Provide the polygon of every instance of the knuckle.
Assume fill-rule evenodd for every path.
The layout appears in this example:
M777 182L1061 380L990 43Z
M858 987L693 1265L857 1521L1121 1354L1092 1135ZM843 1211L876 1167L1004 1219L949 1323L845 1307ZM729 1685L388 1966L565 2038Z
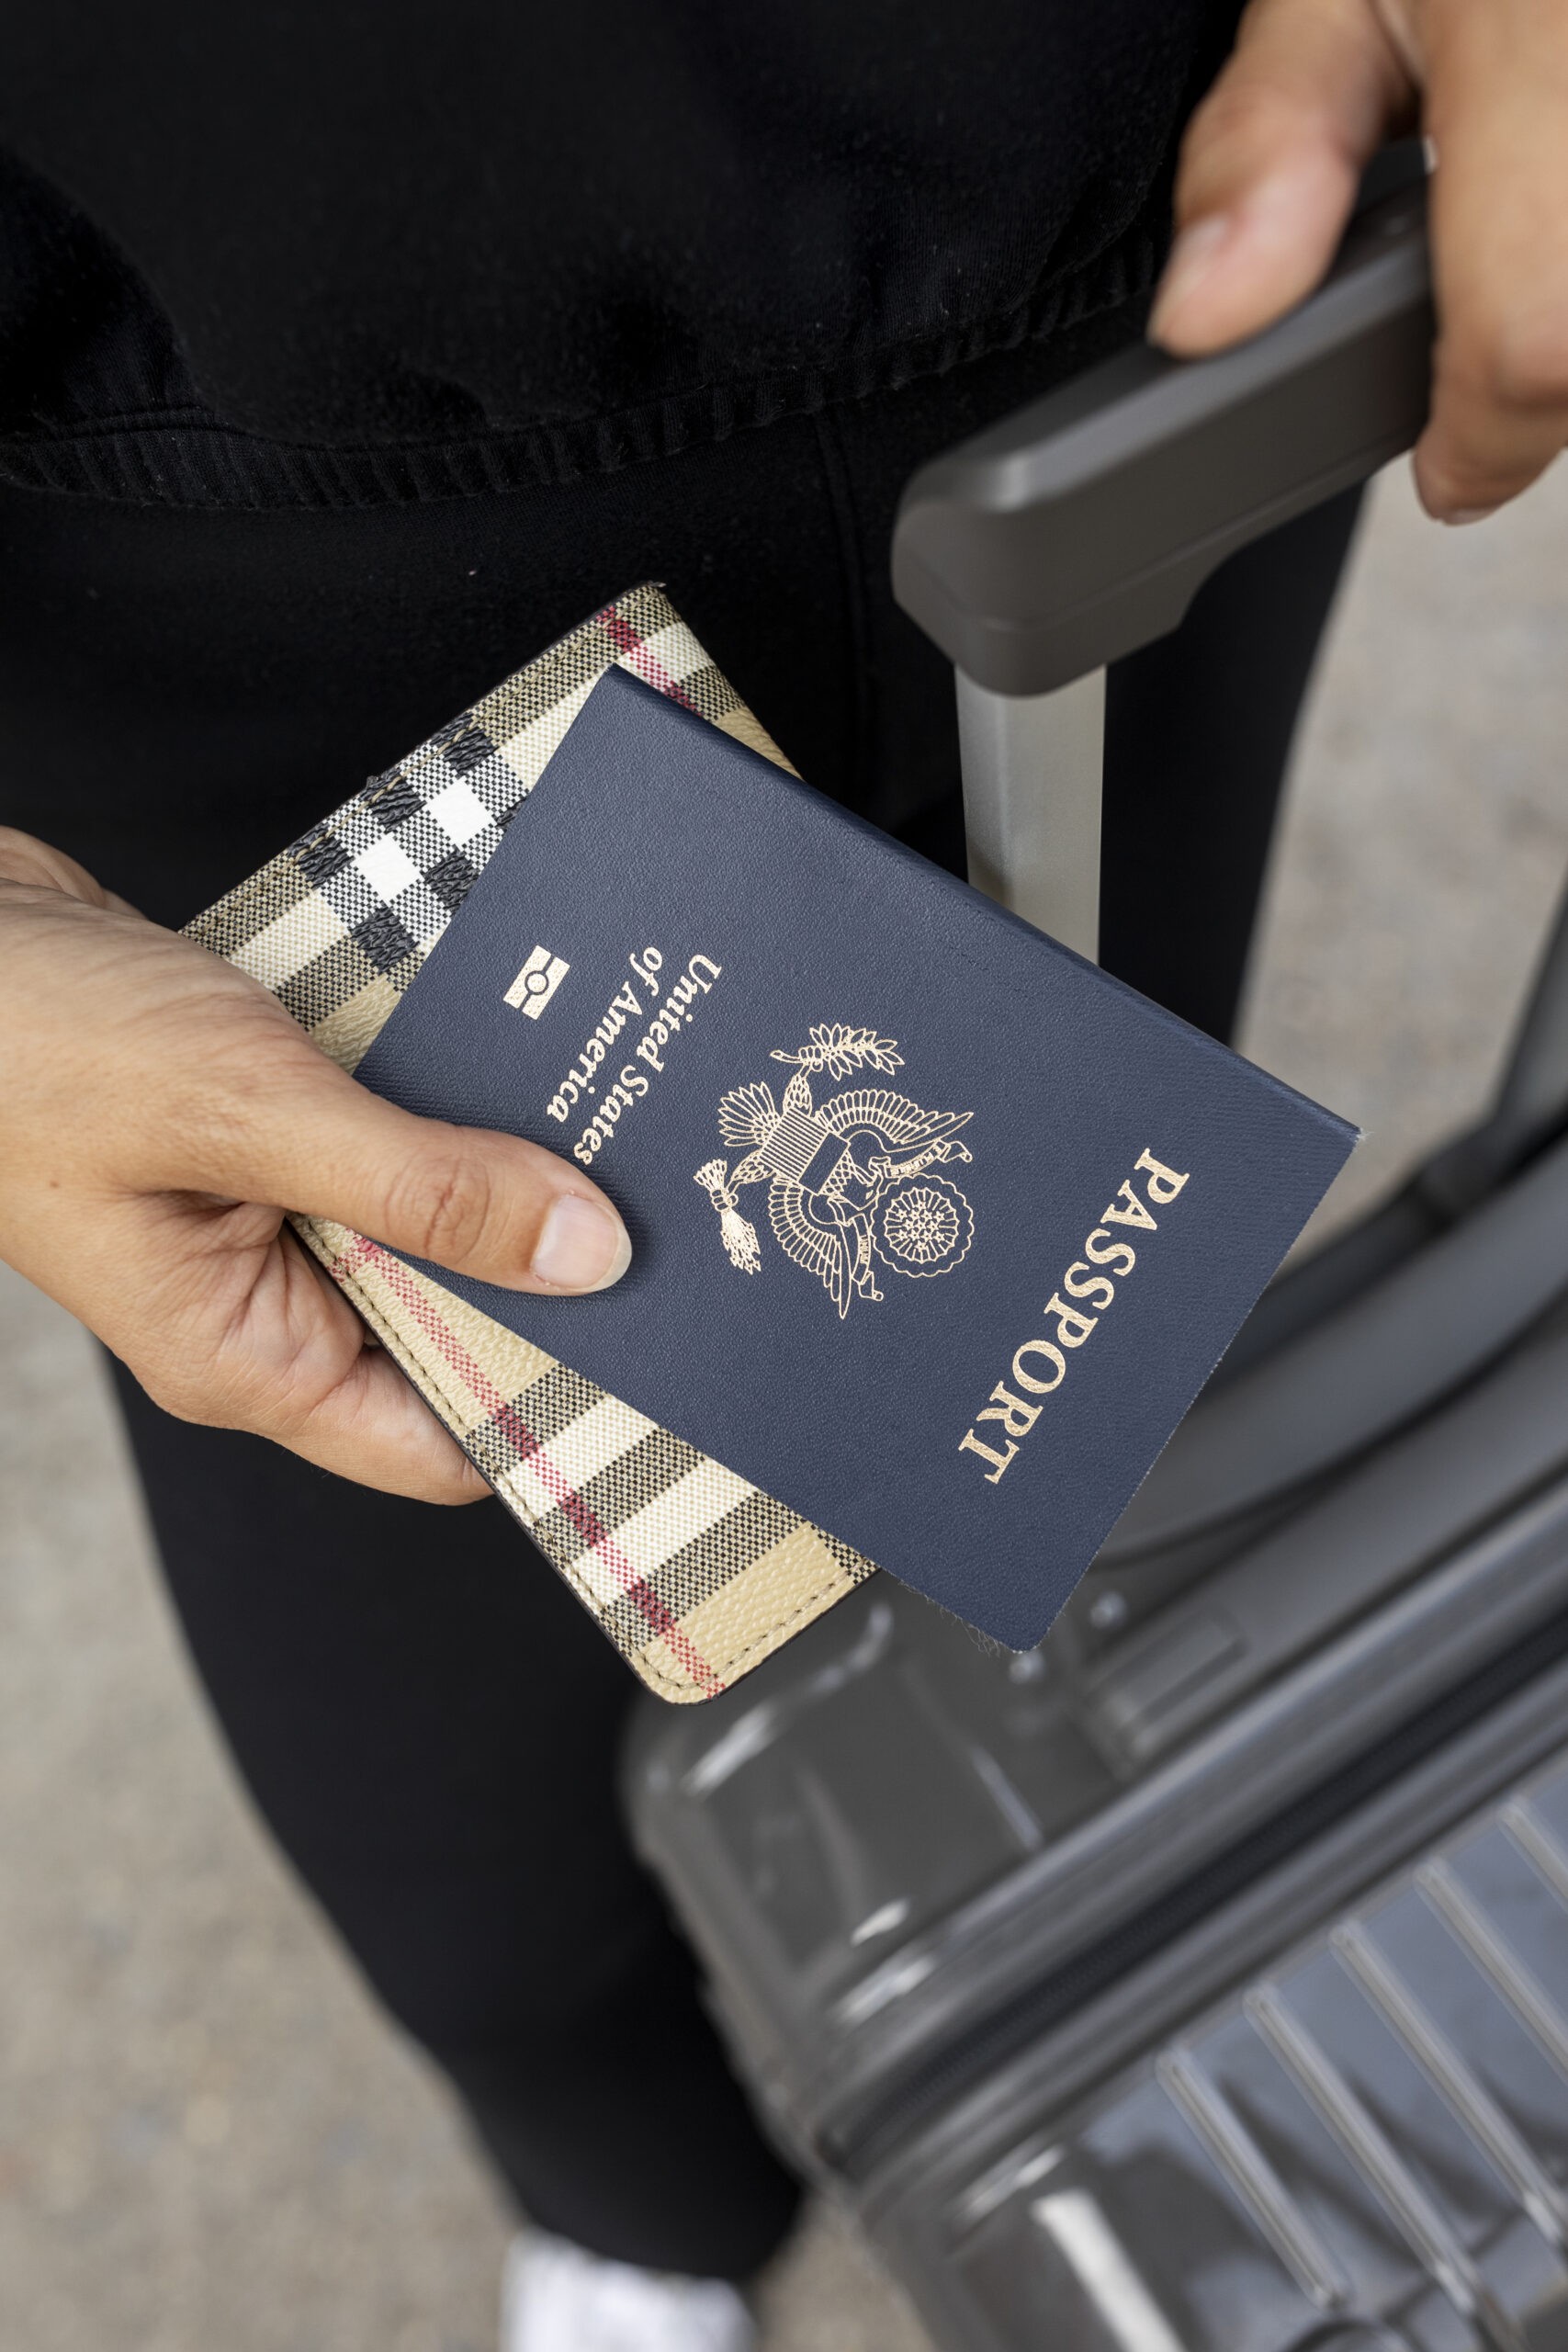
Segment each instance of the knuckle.
M136 1377L152 1402L175 1419L203 1427L233 1426L232 1421L209 1383L185 1368L152 1369L131 1365Z
M276 1401L265 1367L241 1353L216 1347L187 1331L179 1334L156 1363L132 1363L130 1369L153 1402L176 1419L197 1426L272 1433Z
M441 1144L408 1170L395 1187L391 1206L397 1231L406 1235L414 1252L441 1265L461 1266L480 1249L492 1229L496 1205L494 1185L482 1158L462 1143Z
M1239 65L1218 81L1194 112L1187 134L1188 141L1202 143L1239 137L1252 138L1261 125L1276 124L1287 112L1287 100L1275 85L1254 71L1243 71Z
M1462 459L1434 459L1429 458L1418 469L1418 486L1422 503L1429 514L1442 520L1487 513L1506 497L1508 488L1491 475L1466 465Z
M1315 95L1297 73L1286 71L1270 53L1245 47L1238 51L1191 115L1184 143L1242 143L1271 153L1277 142L1301 139L1313 123Z
M1180 144L1176 206L1183 222L1200 213L1244 206L1268 190L1286 189L1288 201L1274 200L1273 211L1296 221L1310 220L1315 209L1343 198L1347 206L1355 182L1339 123L1309 93L1264 71L1236 72L1215 86L1192 117Z
M1502 322L1491 337L1486 373L1491 391L1501 405L1528 413L1568 409L1568 308L1567 304L1550 311L1530 316L1511 316Z
M1234 78L1222 82L1195 110L1183 138L1180 152L1181 176L1187 188L1241 166L1274 127L1274 111L1266 94L1247 83Z
M1522 417L1568 409L1568 303L1527 311L1505 308L1472 309L1448 322L1435 354L1438 394L1467 415L1512 414Z

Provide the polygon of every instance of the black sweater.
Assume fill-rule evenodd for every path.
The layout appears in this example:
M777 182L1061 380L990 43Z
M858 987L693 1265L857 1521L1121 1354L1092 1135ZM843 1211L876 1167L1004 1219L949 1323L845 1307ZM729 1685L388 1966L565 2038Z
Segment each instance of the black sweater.
M284 0L226 10L207 0L53 0L8 28L0 107L0 479L40 488L194 504L347 503L569 479L937 372L1060 328L1146 290L1157 262L1176 137L1233 31L1238 0Z

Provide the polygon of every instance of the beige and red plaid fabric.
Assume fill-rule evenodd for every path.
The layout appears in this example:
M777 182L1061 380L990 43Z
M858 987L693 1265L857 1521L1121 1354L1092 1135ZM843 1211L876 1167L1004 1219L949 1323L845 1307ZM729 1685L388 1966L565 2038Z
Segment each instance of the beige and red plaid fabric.
M367 1239L337 1225L299 1217L297 1228L481 1472L649 1687L669 1701L701 1701L733 1682L873 1573L869 1560ZM189 925L189 933L265 985L344 1069L355 1069L558 748L600 675L616 662L781 764L787 764L658 588L643 586L616 601L511 678Z

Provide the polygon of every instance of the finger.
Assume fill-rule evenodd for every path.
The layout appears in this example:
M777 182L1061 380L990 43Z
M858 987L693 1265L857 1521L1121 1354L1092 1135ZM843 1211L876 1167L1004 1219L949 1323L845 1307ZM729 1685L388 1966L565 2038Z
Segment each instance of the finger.
M1176 192L1178 235L1150 316L1150 337L1180 356L1212 352L1259 331L1310 293L1327 267L1353 205L1361 167L1412 100L1411 84L1367 0L1256 0L1245 16L1233 57L1191 121L1184 141Z
M360 1087L302 1039L247 1063L243 1084L196 1093L188 1123L165 1145L147 1143L137 1171L143 1182L201 1187L245 1200L266 1202L344 1224L400 1251L483 1281L534 1293L590 1293L617 1282L630 1262L631 1243L615 1207L584 1172L532 1143L498 1133L414 1116Z
M586 1174L532 1143L413 1115L363 1089L321 1052L261 986L193 944L135 918L83 908L54 888L36 893L35 919L16 930L13 993L44 998L60 978L58 924L71 925L67 977L85 1018L70 1028L78 1113L64 1132L51 1109L61 1075L57 1057L22 1057L21 1085L31 1089L53 1167L85 1186L131 1197L169 1191L266 1204L336 1220L404 1252L503 1286L549 1293L588 1293L616 1282L630 1261L630 1242L615 1207Z
M363 1341L348 1373L307 1412L261 1412L249 1426L320 1467L369 1487L439 1505L459 1505L485 1498L491 1489L411 1384L385 1353Z
M383 1490L446 1505L478 1499L489 1490L485 1482L389 1355L374 1344L348 1300L288 1231L277 1232L276 1214L243 1207L200 1215L169 1202L131 1202L114 1207L58 1295L126 1363L154 1400L177 1419L262 1435L333 1473Z
M84 905L95 908L124 905L105 889L87 870L63 852L19 830L0 825L0 880L58 891Z
M1430 513L1451 521L1475 519L1529 486L1568 443L1568 24L1561 8L1541 9L1533 0L1504 0L1486 10L1435 9L1427 25L1428 119L1439 158L1431 188L1433 253L1438 325L1432 413L1415 456L1417 488Z

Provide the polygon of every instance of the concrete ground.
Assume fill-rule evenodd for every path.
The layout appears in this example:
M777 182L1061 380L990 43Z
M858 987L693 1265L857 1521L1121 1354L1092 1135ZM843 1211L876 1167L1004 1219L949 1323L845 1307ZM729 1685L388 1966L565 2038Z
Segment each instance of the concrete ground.
M510 2223L436 2080L387 2030L246 1810L174 1638L99 1371L81 1331L24 1283L0 1279L0 2345L23 2352L480 2352L492 2342L495 2280ZM1568 856L1568 469L1498 523L1443 533L1419 519L1402 472L1381 484L1299 758L1247 1024L1248 1051L1370 1129L1336 1208L1343 1215L1484 1100ZM825 2214L814 2217L768 2290L766 2352L917 2352L924 2338L847 2228Z

